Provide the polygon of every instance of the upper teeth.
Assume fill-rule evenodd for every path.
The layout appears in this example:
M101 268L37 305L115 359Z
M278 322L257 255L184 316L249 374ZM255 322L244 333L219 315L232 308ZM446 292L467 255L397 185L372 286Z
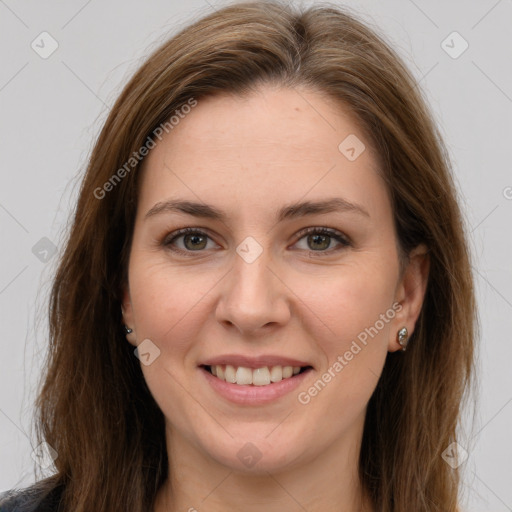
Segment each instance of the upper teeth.
M244 367L235 367L231 365L212 365L210 368L212 374L218 378L227 382L242 385L253 385L262 386L277 382L290 377L299 373L302 367L283 366L263 367L255 369Z

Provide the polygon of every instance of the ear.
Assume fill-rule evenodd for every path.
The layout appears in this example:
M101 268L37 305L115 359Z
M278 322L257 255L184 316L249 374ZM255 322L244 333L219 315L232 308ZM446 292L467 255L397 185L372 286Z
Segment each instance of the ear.
M132 331L130 334L126 334L126 338L133 346L137 346L136 341L136 333L134 320L133 307L131 301L128 284L123 286L123 290L122 295L123 297L121 306L123 319L123 324L132 329ZM124 332L124 325L123 330Z
M414 330L415 324L419 316L422 307L427 286L430 266L430 259L428 255L428 249L425 244L421 244L410 252L407 265L397 286L395 296L395 302L397 302L402 306L400 310L397 309L397 313L393 321L393 325L389 342L388 350L392 352L402 349L396 338L397 333L402 327L406 327L410 337Z

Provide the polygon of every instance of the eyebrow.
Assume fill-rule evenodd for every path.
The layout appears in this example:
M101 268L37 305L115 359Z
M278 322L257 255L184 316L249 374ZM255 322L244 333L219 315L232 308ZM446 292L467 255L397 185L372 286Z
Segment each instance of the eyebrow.
M353 212L370 218L369 213L361 205L350 202L342 198L337 197L322 201L308 201L292 203L281 208L276 216L278 222L310 215L334 212L338 211L345 212ZM228 216L221 210L211 205L186 200L174 199L156 203L145 215L145 219L149 218L161 213L174 212L183 213L197 217L210 219L225 222Z

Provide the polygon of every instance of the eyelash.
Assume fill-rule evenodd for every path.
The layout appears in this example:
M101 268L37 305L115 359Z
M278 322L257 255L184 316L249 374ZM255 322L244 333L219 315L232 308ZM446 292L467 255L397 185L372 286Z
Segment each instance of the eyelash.
M299 232L296 243L306 236L312 234L318 234L327 236L340 242L341 246L336 249L318 250L319 251L310 250L310 251L323 256L332 254L352 245L351 241L339 231L329 228L309 227ZM172 233L163 240L162 244L174 252L190 257L194 256L194 253L204 252L204 250L193 251L180 249L173 246L172 243L179 238L188 234L196 234L210 238L208 234L197 228L189 228L191 227L178 230Z

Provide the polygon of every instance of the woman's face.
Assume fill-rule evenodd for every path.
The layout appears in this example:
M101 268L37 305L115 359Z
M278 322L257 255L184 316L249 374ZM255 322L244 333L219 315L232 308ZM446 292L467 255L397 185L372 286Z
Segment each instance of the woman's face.
M397 331L405 325L411 334L422 303L424 267L411 264L404 276L400 276L391 204L367 140L348 114L319 94L308 90L264 88L244 99L225 95L201 100L146 156L129 263L129 283L123 304L125 323L133 329L143 372L151 392L166 418L169 449L245 471L270 471L302 465L336 448L354 450L361 434L367 403L378 381L388 351L398 350ZM331 209L312 206L336 200ZM170 204L177 201L199 204L193 207ZM176 233L190 227L191 233Z

